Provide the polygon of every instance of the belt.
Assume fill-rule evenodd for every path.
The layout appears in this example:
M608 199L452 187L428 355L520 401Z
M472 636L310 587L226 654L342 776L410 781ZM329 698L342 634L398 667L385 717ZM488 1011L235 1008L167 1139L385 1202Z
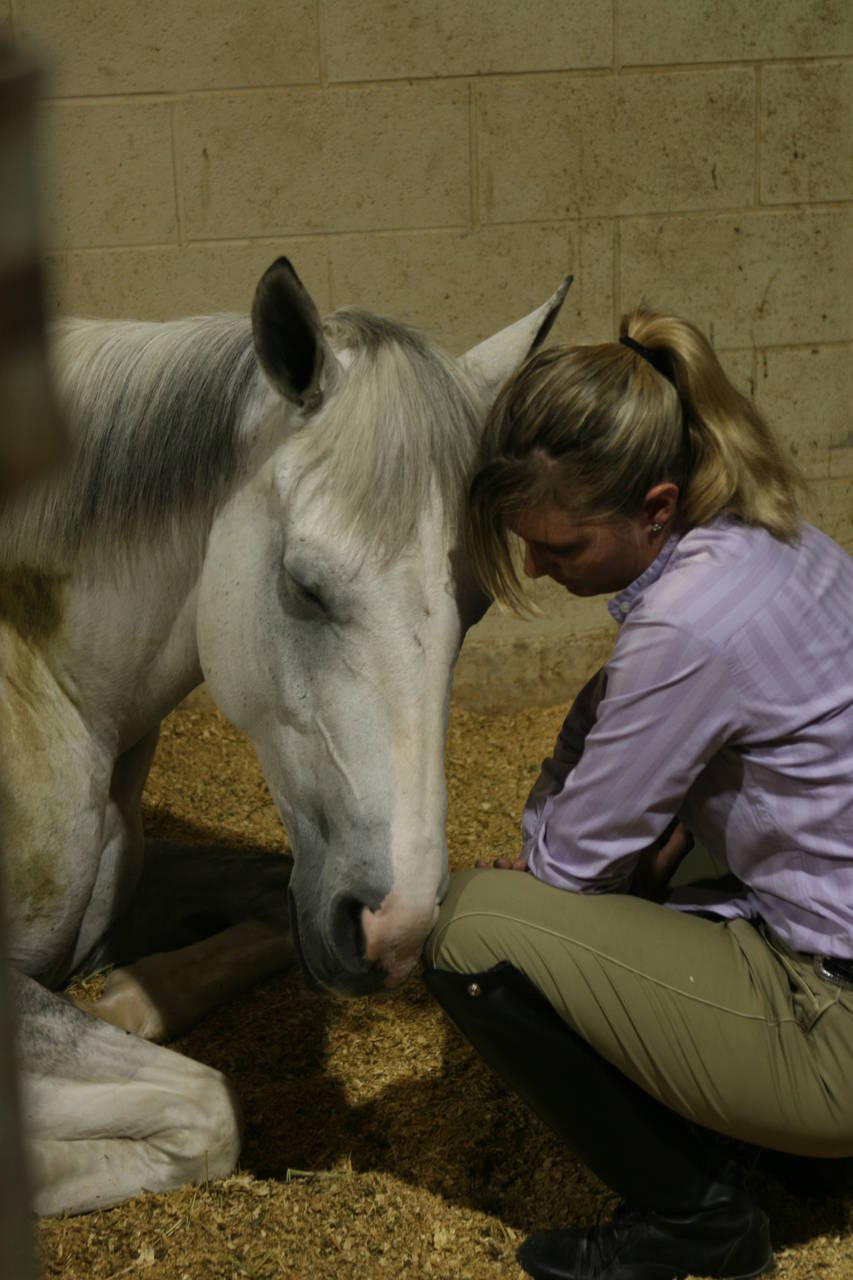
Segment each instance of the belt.
M853 959L845 959L827 956L813 955L813 964L816 974L823 980L849 990L853 990Z

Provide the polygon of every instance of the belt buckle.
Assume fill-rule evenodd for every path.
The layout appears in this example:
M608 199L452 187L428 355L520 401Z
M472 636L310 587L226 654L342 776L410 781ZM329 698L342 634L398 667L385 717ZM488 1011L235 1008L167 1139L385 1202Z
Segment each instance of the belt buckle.
M844 960L836 958L816 955L814 959L814 970L819 978L847 990L853 991L853 960Z

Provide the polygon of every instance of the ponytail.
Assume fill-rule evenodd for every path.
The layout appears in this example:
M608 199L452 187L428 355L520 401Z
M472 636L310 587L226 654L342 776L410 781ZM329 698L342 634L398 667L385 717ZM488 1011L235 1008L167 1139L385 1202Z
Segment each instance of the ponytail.
M679 501L678 520L684 530L705 524L725 509L746 523L760 525L780 540L792 540L799 526L798 491L803 484L799 473L752 402L733 387L705 336L691 323L639 308L623 319L619 334L642 344L667 362L666 374L675 386L682 407L688 465Z

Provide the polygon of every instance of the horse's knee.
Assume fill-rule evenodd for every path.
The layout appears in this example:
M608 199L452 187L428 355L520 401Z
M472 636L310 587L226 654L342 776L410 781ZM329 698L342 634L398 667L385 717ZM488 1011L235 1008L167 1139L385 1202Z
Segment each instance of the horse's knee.
M67 1001L17 975L21 1055L21 1081L35 1208L39 1214L86 1211L116 1204L147 1189L159 1193L186 1183L227 1176L236 1164L241 1146L242 1118L234 1088L221 1072L172 1051L151 1045L97 1019L87 1017Z
M207 1085L203 1103L205 1116L209 1172L209 1176L224 1177L231 1173L237 1163L242 1145L244 1124L242 1110L235 1089L227 1077L217 1072L215 1085Z
M199 1069L183 1082L167 1106L165 1115L161 1117L162 1128L149 1137L149 1143L182 1169L181 1181L197 1181L228 1176L236 1165L242 1144L243 1128L242 1112L235 1090L225 1075L211 1068L195 1064Z

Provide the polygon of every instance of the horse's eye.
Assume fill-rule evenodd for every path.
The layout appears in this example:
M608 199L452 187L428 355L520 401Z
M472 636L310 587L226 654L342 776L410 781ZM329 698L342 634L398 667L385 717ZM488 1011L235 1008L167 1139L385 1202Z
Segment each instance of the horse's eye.
M325 614L327 610L325 603L319 594L307 586L285 570L285 574L291 593L296 600L312 609Z

